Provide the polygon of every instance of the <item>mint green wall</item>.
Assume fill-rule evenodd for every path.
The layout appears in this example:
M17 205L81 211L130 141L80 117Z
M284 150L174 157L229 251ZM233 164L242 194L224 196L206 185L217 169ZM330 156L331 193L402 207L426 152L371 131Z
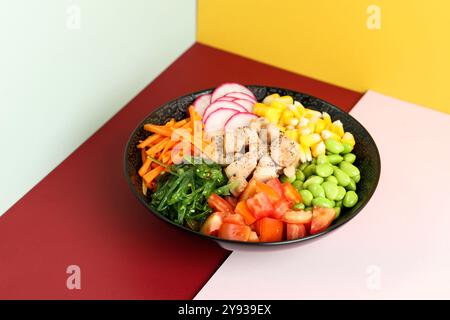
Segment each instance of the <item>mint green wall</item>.
M0 0L0 146L1 150L0 167L0 215L37 183L161 72L195 41L195 0L134 0L130 1L110 0Z

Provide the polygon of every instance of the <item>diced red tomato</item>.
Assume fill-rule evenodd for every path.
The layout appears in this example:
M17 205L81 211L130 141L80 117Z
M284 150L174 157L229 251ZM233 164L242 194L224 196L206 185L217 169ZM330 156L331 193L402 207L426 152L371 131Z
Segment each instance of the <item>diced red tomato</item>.
M251 179L246 187L239 197L239 201L246 200L252 197L256 192L256 181L255 179Z
M223 219L223 223L230 223L234 224L245 225L244 219L240 214L234 213L235 214L230 214L225 216Z
M310 211L306 211L300 210L302 211L288 211L283 215L282 220L283 221L287 223L299 224L303 224L308 223L311 221L312 217L312 213Z
M331 224L335 217L335 210L332 208L330 208L314 207L313 211L312 216L310 231L311 234L316 234L321 232L325 230Z
M249 225L253 224L256 220L256 219L249 209L245 200L241 201L239 201L235 208L235 213L240 214L244 219L246 224Z
M224 214L225 213L219 212L214 212L209 216L203 224L200 230L201 233L208 235L217 235L218 232L223 222Z
M303 224L308 235L310 232L311 226L311 222Z
M279 220L267 217L261 219L256 222L256 227L260 242L273 242L282 240L283 230L283 222Z
M268 185L260 181L256 181L256 193L264 193L268 196L272 203L274 203L279 200L281 196L272 188Z
M256 232L255 231L251 231L248 241L251 242L259 242L259 238Z
M273 178L266 182L266 184L272 188L272 189L276 191L279 196L282 197L284 196L284 191L283 186L278 178Z
M248 241L251 233L251 230L249 226L230 223L223 223L220 228L218 233L218 237L223 239L241 241Z
M291 209L292 203L291 201L285 198L280 198L279 200L274 203L274 210L271 216L272 217L278 219L282 217L287 211Z
M227 214L233 214L234 212L234 208L225 200L216 194L212 193L208 199L208 205L216 211L221 212L223 212Z
M293 185L288 182L284 182L286 183L283 183L283 188L285 197L290 200L294 203L298 203L302 202L302 199L300 194L295 187L291 186Z
M257 193L251 198L247 200L247 205L253 215L257 220L261 218L266 217L272 214L274 210L273 206L268 196L264 193Z
M237 199L235 197L229 196L225 196L224 199L234 208L236 207L237 203Z
M294 224L288 223L286 226L286 239L289 240L299 239L305 237L307 234L305 226L302 224Z

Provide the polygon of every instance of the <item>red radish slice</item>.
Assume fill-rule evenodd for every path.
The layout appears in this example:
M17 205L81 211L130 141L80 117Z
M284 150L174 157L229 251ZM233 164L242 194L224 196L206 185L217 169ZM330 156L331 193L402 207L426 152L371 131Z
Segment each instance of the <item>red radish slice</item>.
M211 99L211 102L214 102L221 97L224 96L229 93L234 92L239 92L244 93L253 98L251 99L256 101L256 99L252 92L247 88L246 87L236 83L226 83L219 86L213 91Z
M211 98L211 94L205 94L198 96L193 103L195 110L199 115L203 116L205 109L209 106Z
M230 97L225 96L221 97L214 102L221 101L232 101L238 99L234 97Z
M210 114L216 110L223 108L233 109L240 112L244 112L248 111L244 107L239 104L235 103L231 101L216 101L208 106L205 110L203 116L203 121L205 124Z
M254 102L249 100L243 99L235 99L233 102L238 104L244 107L248 112L252 112L253 110L253 108ZM219 100L222 99L221 97Z
M221 108L211 113L204 125L204 130L207 132L212 132L222 130L224 129L225 123L235 114L240 112L236 110L228 108Z
M225 124L225 131L234 130L241 127L248 127L250 123L251 120L258 118L255 114L248 112L240 112L242 113L237 113L231 116Z
M230 92L225 95L225 97L232 97L240 99L245 99L256 102L256 99L253 94L251 96L245 93L239 92Z

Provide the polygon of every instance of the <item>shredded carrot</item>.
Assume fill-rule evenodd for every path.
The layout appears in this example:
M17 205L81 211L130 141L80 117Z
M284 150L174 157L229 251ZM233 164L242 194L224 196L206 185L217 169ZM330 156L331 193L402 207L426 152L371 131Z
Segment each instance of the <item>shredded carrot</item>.
M150 124L145 124L144 126L144 130L159 134L166 137L170 137L172 134L173 130L170 128L166 126L161 126Z
M141 151L141 160L143 164L147 158L147 156L145 148L142 148Z
M160 141L160 142L153 146L149 149L148 149L146 153L150 156L156 156L157 153L162 151L164 148L164 146L171 140L168 138L164 138L164 139Z
M144 148L154 143L163 138L164 137L160 137L162 136L158 134L154 134L148 137L137 146L139 148Z
M153 169L143 176L143 180L147 186L150 186L151 182L163 171L165 170L165 168L161 166L159 166Z
M147 157L141 168L139 169L138 173L141 177L145 175L147 172L152 162L151 158Z
M184 120L181 120L177 122L173 125L173 128L179 128L183 126L187 123L188 123L188 120L186 119L182 119Z

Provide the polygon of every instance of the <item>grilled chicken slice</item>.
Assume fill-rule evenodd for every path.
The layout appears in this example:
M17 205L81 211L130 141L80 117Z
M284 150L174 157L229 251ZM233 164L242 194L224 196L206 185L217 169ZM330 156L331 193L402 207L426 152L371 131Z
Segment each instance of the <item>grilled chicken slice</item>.
M280 136L282 137L277 141L273 141L270 147L271 151L271 156L278 166L285 167L294 166L298 163L300 158L299 145L298 143L284 136Z
M260 159L256 168L253 174L253 178L260 181L266 181L272 178L274 178L278 177L278 172L282 169L278 166L276 164L270 156L266 155Z
M226 167L225 172L228 178L235 176L239 176L245 178L245 179L252 173L255 168L257 164L257 158L255 153L248 152L243 155L237 155L239 158Z

